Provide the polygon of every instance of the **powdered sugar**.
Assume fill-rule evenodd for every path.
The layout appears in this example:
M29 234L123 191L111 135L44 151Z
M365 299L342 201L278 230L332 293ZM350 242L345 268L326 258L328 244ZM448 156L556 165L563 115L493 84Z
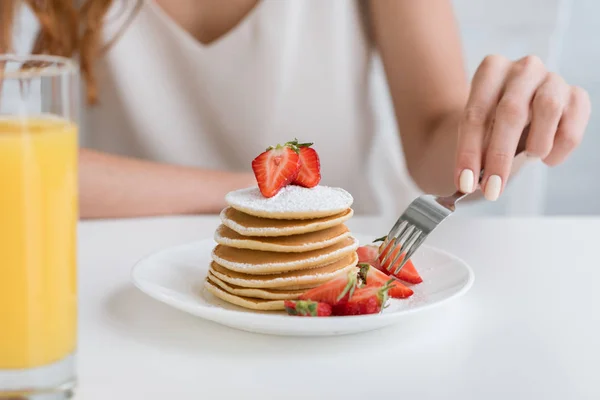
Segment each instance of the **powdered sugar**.
M344 189L318 185L312 189L294 185L290 185L283 188L274 197L268 198L262 195L257 186L243 189L228 193L225 198L226 202L232 207L249 214L273 218L312 218L337 214L349 208L353 202L353 197Z

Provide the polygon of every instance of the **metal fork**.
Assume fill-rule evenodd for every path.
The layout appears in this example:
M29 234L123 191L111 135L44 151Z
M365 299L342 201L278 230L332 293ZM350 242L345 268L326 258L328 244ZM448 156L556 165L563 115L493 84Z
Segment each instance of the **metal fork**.
M388 234L379 250L379 258L387 249L387 252L381 261L381 265L387 267L388 271L396 275L400 271L432 231L442 222L455 211L457 203L469 194L458 191L451 195L443 197L427 194L421 196L414 200L396 222ZM516 150L515 156L524 151L529 129L528 125L524 130ZM480 184L484 174L483 168L478 179ZM395 252L393 260L386 266L386 263ZM392 267L397 263L401 256L402 258L399 264L391 271ZM399 246L399 251L393 252Z

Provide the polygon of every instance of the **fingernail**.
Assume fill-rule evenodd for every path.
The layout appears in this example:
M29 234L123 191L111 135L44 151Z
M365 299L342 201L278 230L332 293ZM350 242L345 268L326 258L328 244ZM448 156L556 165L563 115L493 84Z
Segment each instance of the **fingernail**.
M488 178L485 189L484 195L487 200L492 201L496 201L499 197L502 185L502 180L500 176L496 175L493 175Z
M472 170L468 169L464 169L460 174L459 179L459 188L461 192L466 193L470 193L473 191L474 183L474 174Z
M532 162L535 161L540 160L540 157L534 154L530 153L526 153L526 159L528 162Z

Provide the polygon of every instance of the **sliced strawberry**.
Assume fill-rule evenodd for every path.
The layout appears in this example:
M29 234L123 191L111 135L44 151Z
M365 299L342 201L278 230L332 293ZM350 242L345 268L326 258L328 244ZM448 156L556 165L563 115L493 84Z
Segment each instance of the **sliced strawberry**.
M301 300L297 301L290 300L286 300L284 303L285 310L289 315L300 316L306 316L319 317L330 316L332 313L332 308L329 304L312 301L305 301Z
M367 263L359 263L360 270L359 275L364 283L368 286L385 286L388 281L390 281L390 277L378 269ZM389 296L393 298L408 298L414 294L413 290L403 284L394 277L390 285Z
M383 249L383 244L378 247L375 245L370 244L362 246L357 249L357 254L359 259L359 263L368 263L390 276L390 272L379 263L385 256L389 250L384 248ZM396 276L397 278L409 283L417 284L423 281L411 260L408 260L401 270ZM399 249L396 249L392 255L386 261L386 266L391 264ZM394 265L397 266L402 262L403 257L401 255ZM380 247L383 251L380 257L379 254L378 255ZM381 241L385 240L385 237L381 238L375 241Z
M358 263L371 263L377 259L379 251L378 247L375 245L366 245L360 246L357 250L357 254L359 259Z
M313 144L308 143L306 144L296 144L299 148L300 166L299 172L297 177L292 183L309 188L317 186L321 179L320 166L320 162L318 154L314 149L310 147Z
M408 260L397 274L393 275L398 278L409 283L417 284L423 281L411 260ZM378 268L388 274L401 264L404 258L404 254L400 255L394 264L390 267L395 258L401 250L399 247L396 247L386 261L384 265L379 264ZM379 262L382 261L389 251L392 246L390 245L383 249L384 243L380 247L382 252L378 259Z
M298 176L300 160L297 147L287 144L270 147L258 156L252 162L252 167L261 193L266 197L272 197L278 193L280 189L294 181Z
M388 294L392 280L390 280L385 286L368 286L356 289L352 297L347 302L333 306L332 309L332 315L339 316L354 315L375 314L380 312L387 302Z
M423 280L411 260L408 260L402 268L397 274L393 275L399 279L409 283L416 284L423 282Z
M357 285L357 277L358 269L354 268L347 274L342 274L306 292L300 296L300 300L310 300L334 305L346 302L350 298L352 297Z

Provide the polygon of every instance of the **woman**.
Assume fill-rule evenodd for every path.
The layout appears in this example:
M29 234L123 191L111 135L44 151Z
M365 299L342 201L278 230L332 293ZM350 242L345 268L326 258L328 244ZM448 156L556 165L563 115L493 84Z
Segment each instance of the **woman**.
M391 205L402 209L418 190L431 193L472 192L478 188L476 178L485 167L481 188L487 200L497 200L508 182L516 146L526 126L530 126L525 153L551 166L562 163L580 142L589 118L590 103L585 90L568 85L561 77L548 71L537 57L531 55L515 61L499 56L486 56L470 84L466 79L459 36L449 0L374 0L368 1L322 0L159 0L139 2L87 0L81 9L75 10L71 0L28 1L41 21L41 32L33 51L69 56L79 54L87 86L88 102L82 134L80 193L82 218L218 212L224 205L224 195L231 190L255 184L249 162L269 145L294 139L313 141L322 161L323 184L345 187L353 194L357 213L380 213ZM378 131L375 108L369 98L373 50L381 57L393 105L407 174L403 175L400 151ZM2 2L3 43L6 47L15 1ZM85 27L80 41L77 21Z

